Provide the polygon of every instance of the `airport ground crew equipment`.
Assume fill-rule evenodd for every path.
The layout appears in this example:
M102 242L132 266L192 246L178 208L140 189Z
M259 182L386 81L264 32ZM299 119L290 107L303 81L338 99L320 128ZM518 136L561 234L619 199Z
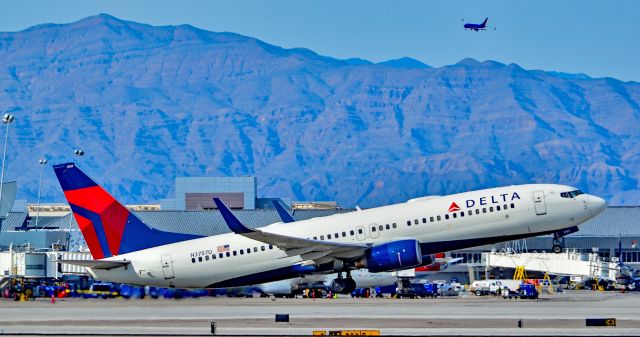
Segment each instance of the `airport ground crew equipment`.
M510 298L523 299L537 299L539 295L539 293L536 288L533 284L529 284L523 283L515 293L510 293L508 297Z

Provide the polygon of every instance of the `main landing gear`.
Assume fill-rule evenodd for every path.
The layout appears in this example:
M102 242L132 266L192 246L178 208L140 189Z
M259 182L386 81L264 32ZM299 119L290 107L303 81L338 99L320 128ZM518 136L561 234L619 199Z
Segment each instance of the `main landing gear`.
M330 286L331 290L335 293L344 294L348 294L352 292L356 289L356 282L351 278L350 271L346 271L346 278L342 278L342 272L338 272L338 277L332 281Z

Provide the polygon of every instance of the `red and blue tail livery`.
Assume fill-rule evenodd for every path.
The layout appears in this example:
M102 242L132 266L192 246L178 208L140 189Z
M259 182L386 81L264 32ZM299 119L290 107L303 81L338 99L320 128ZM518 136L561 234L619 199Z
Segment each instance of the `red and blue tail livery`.
M99 186L73 163L67 163L52 166L75 218L94 259L101 259L141 250L157 246L194 239L202 237L197 235L181 234L162 231L149 227L101 187Z

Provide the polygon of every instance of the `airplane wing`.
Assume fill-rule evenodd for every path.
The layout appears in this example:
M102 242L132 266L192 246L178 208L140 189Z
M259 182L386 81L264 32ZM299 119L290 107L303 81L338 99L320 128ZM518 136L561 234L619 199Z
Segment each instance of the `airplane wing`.
M369 246L364 244L358 244L318 241L266 232L261 230L253 229L249 229L240 222L219 198L213 198L216 204L229 228L236 234L244 236L251 239L276 246L286 252L288 256L300 255L305 260L313 260L325 257L331 257L347 259L362 256Z
M131 263L128 261L119 261L97 260L66 260L56 260L56 262L74 265L95 269L112 269L125 266Z

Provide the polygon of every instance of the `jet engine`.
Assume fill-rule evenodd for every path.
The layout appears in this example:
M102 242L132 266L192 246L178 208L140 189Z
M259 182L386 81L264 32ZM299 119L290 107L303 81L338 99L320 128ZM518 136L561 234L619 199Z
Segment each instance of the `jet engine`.
M406 240L400 240L374 246L367 250L366 255L355 265L359 268L367 268L371 272L381 272L399 270L415 267L422 264L422 254L418 240L408 239Z

